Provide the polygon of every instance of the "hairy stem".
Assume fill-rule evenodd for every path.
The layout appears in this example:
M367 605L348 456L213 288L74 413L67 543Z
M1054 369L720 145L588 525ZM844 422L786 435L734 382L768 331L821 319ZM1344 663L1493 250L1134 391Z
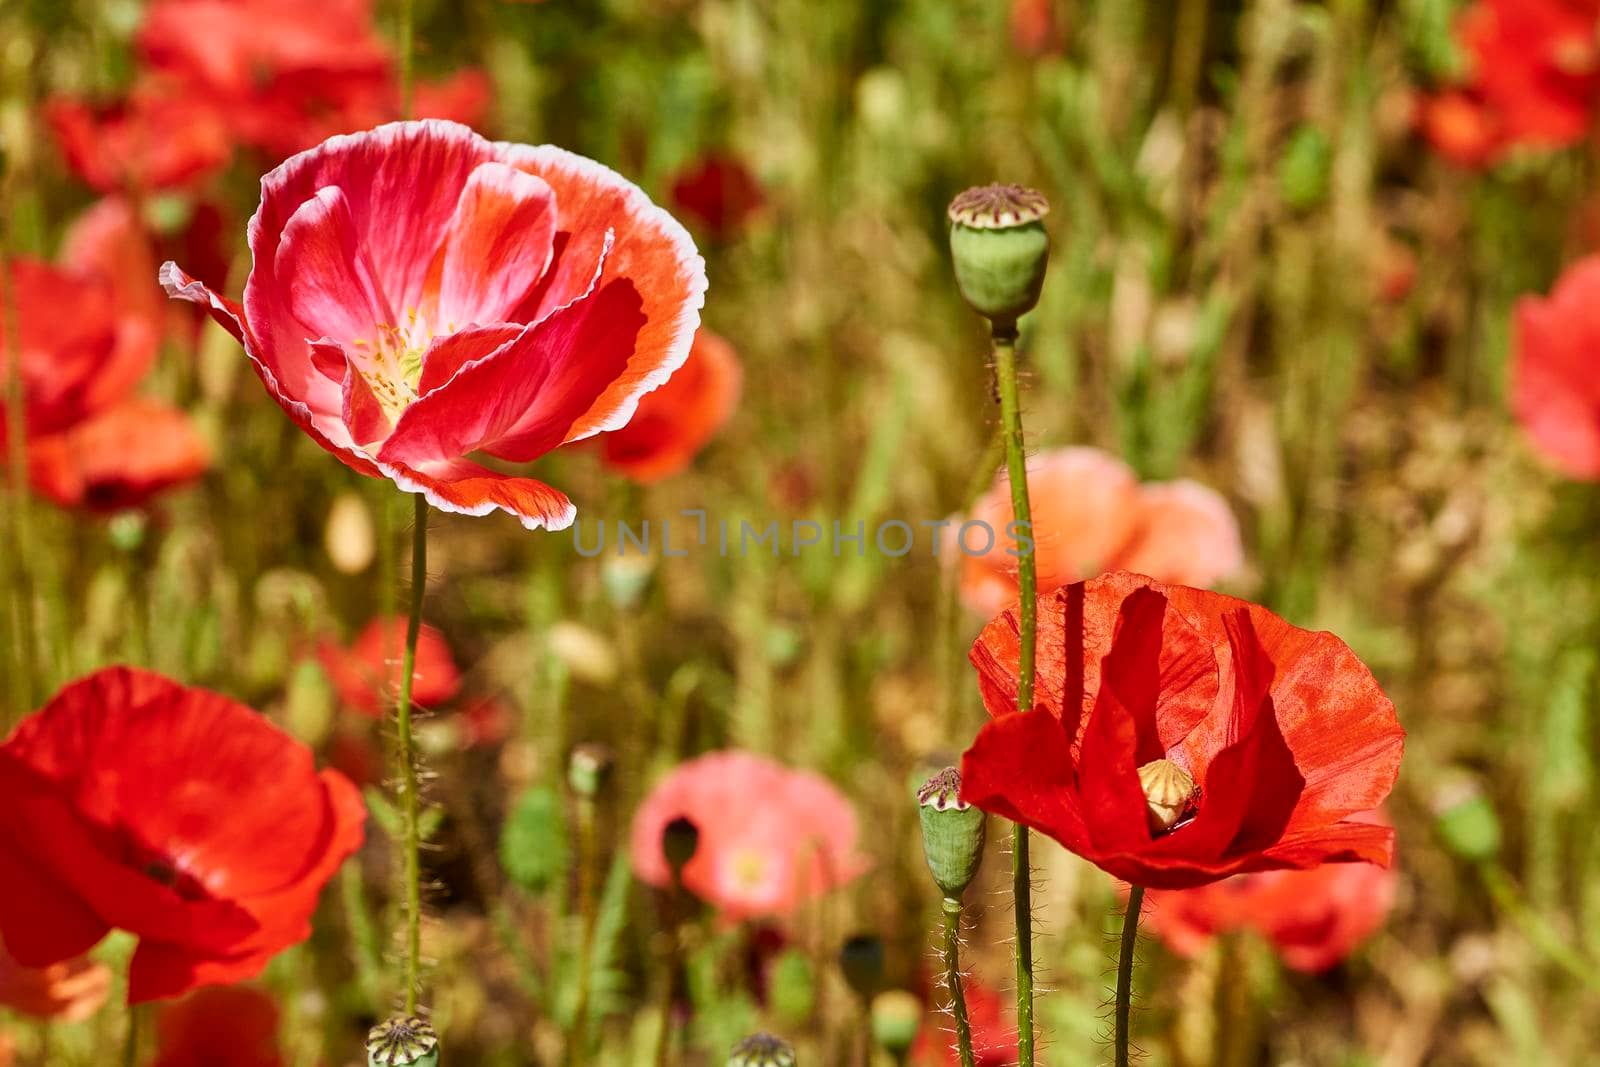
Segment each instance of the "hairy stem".
M952 1003L952 1010L955 1022L958 1050L962 1067L976 1067L970 1026L964 994L959 958L959 930L962 907L959 900L947 897L943 900L944 958L947 984Z
M993 356L1002 416L1002 432L1018 546L1019 622L1020 639L1017 702L1019 713L1032 711L1036 641L1036 572L1031 533L1031 518L1016 367L1016 332L997 328L993 332ZM1031 875L1028 830L1017 824L1013 838L1013 884L1016 930L1015 962L1016 966L1019 1067L1034 1067L1034 1027L1031 919Z
M412 732L412 689L426 580L427 501L418 493L415 502L410 605L405 648L403 655L400 694L396 710L398 781L401 792L403 829L403 893L405 901L406 940L404 963L405 1009L408 1016L416 1014L421 971L421 906L419 778Z
M1131 886L1121 935L1115 999L1115 1067L1128 1067L1130 1060L1130 1029L1131 983L1138 926L1145 891L1142 886Z

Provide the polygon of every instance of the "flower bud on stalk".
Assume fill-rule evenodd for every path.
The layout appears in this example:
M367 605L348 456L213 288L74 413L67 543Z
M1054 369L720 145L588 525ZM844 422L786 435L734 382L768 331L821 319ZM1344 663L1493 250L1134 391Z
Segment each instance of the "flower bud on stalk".
M795 1067L797 1062L794 1050L787 1042L770 1034L758 1033L739 1042L731 1051L726 1067Z
M574 794L585 800L592 800L597 797L608 781L614 762L612 752L607 746L596 743L580 743L574 747L569 758L568 771L568 784Z
M966 189L949 204L950 244L958 287L967 303L989 320L996 336L1015 336L1017 320L1037 304L1045 276L1050 240L1042 222L1050 207L1044 195L1019 185L996 184Z
M882 988L885 971L885 951L882 939L872 934L861 934L850 937L842 946L839 955L840 969L853 992L864 1001L868 1000Z
M662 836L663 853L672 872L675 883L681 883L682 871L693 858L698 849L699 839L699 829L691 819L680 815L666 824Z
M439 1067L439 1043L433 1027L425 1020L415 1017L393 1017L373 1028L369 1033L367 1041L368 1067Z
M976 876L984 845L986 821L984 812L960 800L961 776L955 768L951 767L938 772L924 784L918 795L925 858L934 880L946 898L958 901Z
M903 990L893 990L878 995L872 1002L870 1022L873 1037L878 1045L893 1056L900 1057L907 1053L916 1039L922 1017L922 1004L915 995Z

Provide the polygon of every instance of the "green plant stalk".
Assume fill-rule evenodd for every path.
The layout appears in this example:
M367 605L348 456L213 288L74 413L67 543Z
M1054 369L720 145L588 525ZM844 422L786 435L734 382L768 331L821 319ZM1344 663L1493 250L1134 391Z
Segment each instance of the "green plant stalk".
M597 857L595 803L592 797L579 797L577 801L579 838L577 861L578 866L580 937L577 965L577 990L576 1005L566 1049L565 1062L572 1066L588 1063L588 1020L592 981L594 942L598 913L594 881L594 863Z
M1033 1067L1035 1060L1031 918L1031 874L1028 829L1018 823L1013 832L1013 886L1016 932L1015 961L1016 967L1019 1067ZM994 329L992 336L993 357L1000 401L1005 455L1011 490L1013 521L1031 530L1031 517L1017 379L1015 329ZM1019 712L1031 712L1033 705L1036 641L1036 562L1031 549L1018 555L1019 613L1019 666L1017 704Z
M414 16L415 0L400 0L399 36L398 47L401 60L401 117L408 120L413 117L414 97Z
M30 508L26 443L26 408L22 376L20 326L12 275L9 188L0 186L7 210L0 233L0 316L6 327L2 345L8 354L6 390L6 441L10 524L6 590L15 603L6 607L16 631L13 646L16 662L11 671L12 709L8 723L26 714L31 708L37 657L33 598L27 563L31 539L28 518Z
M427 501L419 493L415 498L410 606L405 650L403 655L400 695L396 710L398 779L401 791L403 830L402 855L402 890L405 902L406 941L404 961L405 1011L408 1016L416 1015L421 969L421 905L419 776L412 731L412 688L426 580Z
M1131 886L1121 934L1115 998L1115 1067L1128 1067L1130 1060L1130 1033L1131 983L1138 926L1145 890L1140 886Z
M138 1060L139 1034L139 1009L131 1005L128 1010L128 1021L121 1058L123 1067L135 1067Z
M972 1039L959 962L959 931L962 907L959 900L947 897L943 901L944 958L948 989L952 1002L961 1067L976 1067Z
M381 994L382 949L367 907L359 864L345 864L340 876L340 896L351 938L355 948L353 955L358 983L373 1013L377 1015Z

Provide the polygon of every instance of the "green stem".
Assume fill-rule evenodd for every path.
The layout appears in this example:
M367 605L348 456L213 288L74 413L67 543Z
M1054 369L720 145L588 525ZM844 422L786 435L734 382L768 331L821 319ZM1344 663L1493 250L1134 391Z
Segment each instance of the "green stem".
M1115 1067L1128 1067L1130 1060L1130 1033L1131 983L1138 926L1145 891L1142 886L1131 886L1121 935L1115 999Z
M1036 567L1031 545L1031 517L1017 379L1015 329L994 328L992 335L994 363L1000 400L1005 457L1010 484L1014 522L1030 535L1030 548L1018 552L1019 615L1019 662L1017 704L1019 712L1028 713L1033 707L1036 642ZM1019 1067L1033 1067L1035 1045L1031 919L1031 871L1027 828L1019 824L1013 828L1013 885L1016 932L1015 955L1019 1036L1018 1041Z
M579 846L577 858L579 885L579 911L581 928L577 969L577 1001L564 1061L570 1065L580 1065L588 1062L587 1027L591 994L593 952L598 912L594 882L594 862L596 857L595 806L592 797L578 797Z
M20 325L13 276L9 188L0 174L0 193L7 211L0 225L0 321L5 325L0 347L7 353L5 440L7 455L11 550L9 554L7 591L14 603L6 607L15 630L14 651L17 660L11 671L12 707L11 722L30 711L37 659L33 594L28 568L30 537L28 518L30 508L26 443L26 408L21 355Z
M130 1006L128 1012L128 1022L124 1042L122 1057L123 1067L133 1067L137 1062L138 1057L139 1035L138 1031L139 1011L137 1007Z
M401 118L412 119L414 102L414 0L400 0L399 37L399 52L401 59Z
M406 1015L416 1015L421 969L421 906L419 778L412 733L412 688L426 579L427 501L418 493L415 500L410 607L405 648L403 656L400 695L397 707L397 756L402 804L403 832L403 891L405 900L406 942L404 968Z
M962 907L959 900L947 897L943 902L944 959L948 989L952 1002L961 1067L976 1067L972 1039L959 962L959 930Z

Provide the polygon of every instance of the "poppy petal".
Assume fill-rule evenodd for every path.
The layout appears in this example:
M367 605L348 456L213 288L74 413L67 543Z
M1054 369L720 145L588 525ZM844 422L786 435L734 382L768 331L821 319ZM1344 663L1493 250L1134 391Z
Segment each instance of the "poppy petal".
M298 207L284 225L273 269L285 288L288 311L307 329L310 337L322 336L345 340L377 338L382 324L395 325L398 319L377 284L376 273L360 244L349 201L340 187L324 187Z
M1000 716L985 723L962 759L962 798L968 803L1044 832L1074 851L1087 847L1087 834L1077 798L1069 739L1062 724L1053 716L1041 711Z
M427 463L420 467L384 461L383 470L404 491L423 494L433 507L459 514L484 515L497 508L517 517L525 528L557 531L570 527L577 509L563 493L534 479L504 474L463 459Z
M446 330L506 320L539 280L550 263L558 209L551 188L543 179L498 162L485 162L472 171L452 216L444 243L438 321Z

